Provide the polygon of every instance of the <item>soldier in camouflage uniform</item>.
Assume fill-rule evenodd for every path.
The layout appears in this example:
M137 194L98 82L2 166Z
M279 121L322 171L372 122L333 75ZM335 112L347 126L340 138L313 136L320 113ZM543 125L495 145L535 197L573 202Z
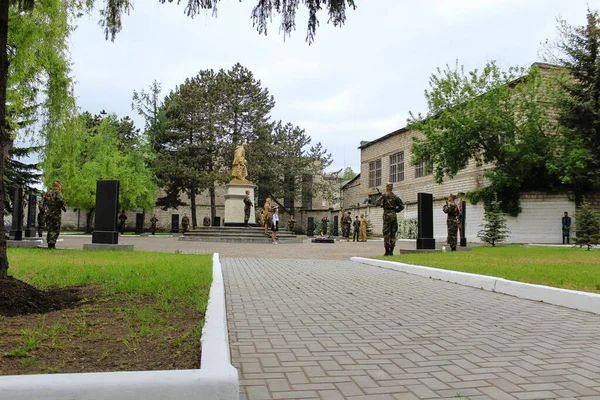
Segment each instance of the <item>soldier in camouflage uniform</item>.
M352 224L351 212L347 212L345 215L343 211L342 213L342 227L343 237L347 240L345 241L349 241L350 233L350 231Z
M455 196L451 194L448 198L447 204L443 206L443 212L447 214L448 243L452 251L456 251L457 241L457 234L460 221L461 212L459 208L455 202Z
M62 182L59 180L54 183L52 190L48 193L44 203L46 211L46 223L48 231L47 236L47 244L49 249L55 249L57 239L60 233L62 211L66 211L64 200L61 192Z
M151 234L154 235L155 235L157 229L157 225L158 219L156 216L156 214L155 212L150 220L151 224Z
M393 251L396 243L396 236L398 228L397 216L396 214L404 209L404 205L401 199L392 192L393 188L393 184L389 183L386 186L386 192L379 197L375 205L383 207L383 229L385 253L384 256L389 256L393 255Z
M184 215L182 218L181 224L182 226L181 231L182 233L186 233L188 230L190 221L189 218L185 212Z

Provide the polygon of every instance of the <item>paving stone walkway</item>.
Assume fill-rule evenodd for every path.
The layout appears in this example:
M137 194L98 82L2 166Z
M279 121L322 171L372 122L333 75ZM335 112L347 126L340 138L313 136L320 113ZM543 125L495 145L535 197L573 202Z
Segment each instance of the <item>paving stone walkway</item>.
M341 260L291 260L247 258L226 258L222 260L225 277L232 358L241 375L241 399L426 399L449 398L482 399L600 399L600 316L359 264Z

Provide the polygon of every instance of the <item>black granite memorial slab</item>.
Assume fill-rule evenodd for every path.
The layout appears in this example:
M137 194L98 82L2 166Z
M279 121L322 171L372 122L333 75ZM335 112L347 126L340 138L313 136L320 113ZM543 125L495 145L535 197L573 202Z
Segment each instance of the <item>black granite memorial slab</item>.
M117 222L119 207L119 180L99 180L97 183L96 193L95 222L95 227L92 236L92 244L118 244L118 237Z
M333 236L338 236L339 234L338 223L339 225L339 216L334 216L333 233L332 231Z
M144 213L136 213L136 219L135 232L136 234L140 234L144 233Z
M179 214L172 214L171 217L171 228L170 232L173 233L179 233Z
M461 219L460 224L461 222L461 229L459 229L461 235L460 240L460 246L462 247L466 247L467 245L466 230L465 232L466 226L466 209L467 211L466 201L462 201Z
M23 189L19 185L15 190L13 198L13 213L12 224L10 234L10 239L15 240L23 240L23 230L22 232L23 224Z
M433 234L433 195L429 193L418 193L417 197L418 203L418 226L417 249L435 249L435 240Z

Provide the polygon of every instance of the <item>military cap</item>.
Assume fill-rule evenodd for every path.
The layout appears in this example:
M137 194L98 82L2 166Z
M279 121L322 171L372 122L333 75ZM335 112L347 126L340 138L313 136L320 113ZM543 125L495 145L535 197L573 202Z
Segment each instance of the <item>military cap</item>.
M456 196L453 194L451 194L447 197L449 198L456 199Z
M393 183L388 182L387 184L386 182L386 188L389 189L393 189Z
M56 180L54 183L54 185L62 185L62 181L60 180Z

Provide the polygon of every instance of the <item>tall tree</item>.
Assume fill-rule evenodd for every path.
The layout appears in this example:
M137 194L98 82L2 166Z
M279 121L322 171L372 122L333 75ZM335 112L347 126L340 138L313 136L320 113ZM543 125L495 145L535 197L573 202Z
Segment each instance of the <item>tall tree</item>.
M9 55L8 40L10 7L14 6L19 15L28 13L44 0L0 0L0 155L6 158L8 150L13 146L6 119L7 91L7 84L9 73ZM283 2L277 1L273 2L259 0L251 13L255 25L260 33L267 34L267 25L271 20L273 12L282 15L281 30L285 35L289 35L295 28L295 17L300 4L298 0ZM329 20L335 26L342 26L346 19L346 7L355 9L354 0L319 0L317 1L307 1L302 3L308 10L308 21L307 40L310 44L314 39L318 22L317 13L324 8L328 10ZM122 14L131 12L132 6L131 0L106 0L101 11L101 24L105 30L105 37L114 40L117 34L122 28ZM3 202L0 202L0 279L6 279L8 268L8 260L6 256L6 244L3 232L4 226L3 220L4 216ZM193 16L204 10L211 9L216 12L216 8L219 0L189 0L185 9L187 16ZM93 0L82 2L65 0L63 4L67 4L80 11L90 11L94 4ZM0 197L4 197L4 163L0 163ZM49 79L45 83L47 88L54 88ZM11 26L14 20L14 15L10 18ZM159 0L163 3L167 0ZM66 46L66 40L62 43Z
M189 78L166 97L163 104L167 121L167 128L156 137L158 173L167 190L166 196L158 200L162 208L184 206L178 195L183 190L187 193L191 204L193 228L197 226L196 197L200 190L214 188L215 182L225 181L228 174L225 169L222 157L222 139L219 135L218 128L221 124L222 115L219 111L223 103L223 92L219 85L217 74L212 70L203 70L196 77ZM214 216L214 201L211 202L212 211Z
M331 154L318 143L311 145L312 138L301 128L290 123L284 124L280 121L274 125L271 133L265 137L261 137L249 147L253 150L249 157L250 169L254 168L257 172L257 183L260 189L264 191L273 198L282 198L292 213L295 206L295 200L302 196L303 184L307 176L312 177L322 175L324 170L332 163ZM315 180L311 185L311 195L324 194L326 198L333 195L330 182Z
M587 9L587 24L583 26L571 26L564 20L559 20L557 41L546 45L546 59L565 68L567 72L559 78L558 100L559 122L561 126L559 143L556 160L561 182L575 193L576 203L581 204L585 192L600 190L600 13Z
M483 200L486 206L490 206L496 195L501 200L502 210L512 216L520 213L519 192L523 190L548 189L558 185L556 173L548 166L553 163L555 146L553 133L557 130L549 116L549 104L538 100L544 99L546 89L544 76L536 66L526 70L522 68L512 68L503 72L494 62L489 62L482 71L464 72L463 67L440 69L430 80L431 89L425 93L429 110L425 116L410 114L409 127L421 131L424 136L413 138L411 164L428 161L437 183L442 183L445 178L452 178L471 163L475 162L484 166L484 175L490 183L467 194L473 203Z

